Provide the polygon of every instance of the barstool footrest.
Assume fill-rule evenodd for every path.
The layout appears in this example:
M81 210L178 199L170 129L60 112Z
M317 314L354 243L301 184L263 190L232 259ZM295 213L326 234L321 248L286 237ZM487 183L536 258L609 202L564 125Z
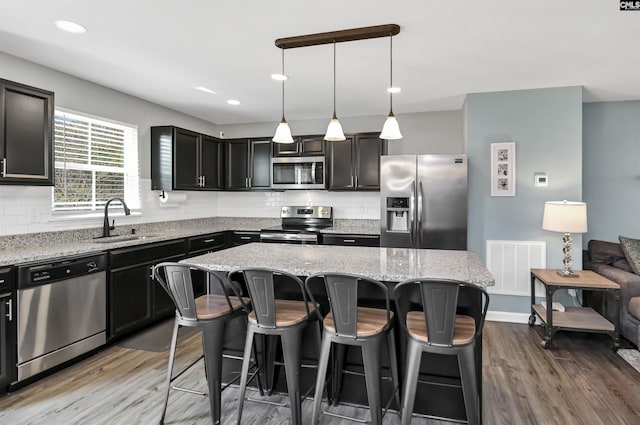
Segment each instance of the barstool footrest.
M324 411L323 409L323 414L330 416L352 421L360 423L367 423L370 421L366 419L357 418L332 412L325 409Z
M284 407L289 405L285 402L275 402L267 400L255 399L256 398L247 397L246 400L263 404L276 406L280 407Z
M201 396L205 396L208 394L207 393L199 391L186 388L180 387L173 385L171 385L171 389L180 391L192 394L200 395Z

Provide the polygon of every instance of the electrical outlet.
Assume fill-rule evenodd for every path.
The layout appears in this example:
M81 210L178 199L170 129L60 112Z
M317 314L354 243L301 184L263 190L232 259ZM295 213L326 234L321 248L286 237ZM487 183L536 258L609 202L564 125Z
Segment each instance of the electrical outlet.
M576 298L577 297L577 293L576 289L568 289L568 294L572 297Z

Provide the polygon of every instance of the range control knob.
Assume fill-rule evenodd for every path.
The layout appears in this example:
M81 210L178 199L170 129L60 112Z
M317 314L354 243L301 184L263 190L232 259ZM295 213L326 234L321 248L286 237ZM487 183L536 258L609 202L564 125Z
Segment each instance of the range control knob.
M87 271L90 272L94 271L98 269L98 267L96 263L92 261L91 261L86 264L87 268Z

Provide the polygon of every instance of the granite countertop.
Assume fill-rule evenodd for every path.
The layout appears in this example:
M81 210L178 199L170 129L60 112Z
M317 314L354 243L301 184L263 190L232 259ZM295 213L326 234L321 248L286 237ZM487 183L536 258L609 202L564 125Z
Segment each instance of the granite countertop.
M110 238L109 242L101 243L95 242L94 238L102 233L102 228L84 229L56 232L48 232L0 237L0 266L15 265L63 257L95 253L126 247L189 237L230 230L243 231L255 231L279 225L282 221L278 218L215 217L210 218L139 224L132 226L119 226L112 233L121 236ZM379 234L379 220L358 220L336 219L332 228L322 230L326 233L363 234ZM135 227L137 239L132 239L131 230Z
M251 243L183 260L185 262L222 271L228 271L250 267L258 267L278 269L300 276L308 276L315 273L334 272L358 274L382 281L397 282L413 278L430 278L453 279L488 287L495 284L494 278L475 253L467 251L439 250L423 250L400 248L354 247L340 246L269 244Z

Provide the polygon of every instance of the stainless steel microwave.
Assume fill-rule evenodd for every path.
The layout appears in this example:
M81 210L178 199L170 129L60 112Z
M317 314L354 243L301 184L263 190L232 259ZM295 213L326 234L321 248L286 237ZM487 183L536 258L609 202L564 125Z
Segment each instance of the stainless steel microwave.
M276 157L271 159L271 189L326 189L326 177L325 156L310 156L308 157Z

